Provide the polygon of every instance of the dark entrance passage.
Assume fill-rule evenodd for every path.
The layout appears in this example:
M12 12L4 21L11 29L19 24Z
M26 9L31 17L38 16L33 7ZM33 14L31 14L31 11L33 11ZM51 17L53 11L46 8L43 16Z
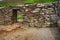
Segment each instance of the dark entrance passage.
M23 16L21 11L17 9L13 9L12 20L12 24L23 21Z
M12 23L17 23L17 9L13 9L12 19Z

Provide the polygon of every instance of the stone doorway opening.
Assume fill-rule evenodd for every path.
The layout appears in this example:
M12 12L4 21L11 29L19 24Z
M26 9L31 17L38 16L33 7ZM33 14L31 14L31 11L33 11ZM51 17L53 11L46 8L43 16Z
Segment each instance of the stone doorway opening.
M12 17L13 23L12 21L13 24L18 22L22 22L23 20L23 14L20 10L16 9L13 9L13 16L12 14L13 19Z

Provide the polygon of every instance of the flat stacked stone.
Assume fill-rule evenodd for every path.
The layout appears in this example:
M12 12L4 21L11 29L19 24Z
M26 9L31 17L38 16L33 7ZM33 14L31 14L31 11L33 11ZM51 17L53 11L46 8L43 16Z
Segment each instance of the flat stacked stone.
M0 22L3 26L3 24L6 25L11 24L11 21L12 11L10 7L4 7L6 8L1 8L0 13L0 21L2 22ZM10 10L11 10L11 11L10 12Z
M50 26L50 22L51 18L50 20L50 14L54 14L54 12L53 5L51 4L36 4L38 5L34 4L30 4L32 5L26 5L25 9L26 8L25 12L26 10L26 14L24 22L26 19L26 23L30 24L31 27L45 27ZM35 5L35 9L34 7ZM33 9L32 10L32 8L33 8Z
M45 4L25 4L25 5L19 5L16 8L21 9L20 11L24 11L22 12L23 13L23 23L30 26L30 27L49 27L51 24L54 24L55 21L57 21L57 19L56 19L58 16L57 17L55 13L56 13L57 8L56 7L54 7L54 5L52 3L45 3ZM14 18L12 16L13 13L12 13L12 8L11 7L7 7L2 9L2 12L1 12L2 14L1 15L3 15L3 13L4 13L4 16L3 16L4 18L3 19L4 19L4 22L5 24L12 24L12 21L11 18ZM1 18L3 17L1 16ZM4 12L2 13L2 12ZM14 7L13 8L14 8ZM19 7L19 8L18 7ZM58 12L57 12L58 13ZM55 16L54 15L55 15ZM54 17L53 17L54 16ZM56 18L55 17L56 17ZM54 19L53 19L54 18ZM1 20L2 20L2 19Z

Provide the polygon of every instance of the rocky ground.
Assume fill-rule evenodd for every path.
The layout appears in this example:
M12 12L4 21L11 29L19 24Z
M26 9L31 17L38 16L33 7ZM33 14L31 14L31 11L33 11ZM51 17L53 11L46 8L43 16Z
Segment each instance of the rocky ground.
M60 40L60 33L58 29L56 28L27 28L25 29L19 28L16 29L9 32L1 31L0 32L0 40Z

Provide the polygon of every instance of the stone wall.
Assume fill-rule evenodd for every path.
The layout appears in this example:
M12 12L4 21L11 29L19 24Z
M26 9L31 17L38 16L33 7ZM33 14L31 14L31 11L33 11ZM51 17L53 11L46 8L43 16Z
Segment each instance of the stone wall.
M11 17L12 15L12 11L10 7L4 7L6 8L1 8L0 11L0 25L6 25L7 23L7 25L12 23Z
M0 9L0 15L1 13L0 18L1 16L0 20L1 20L0 24L5 24L3 23L8 24L12 24L12 22L11 18L13 18L12 15L13 14L12 11L14 9L19 9L19 11L23 13L23 25L27 25L31 27L50 27L51 26L52 28L52 24L53 25L57 26L54 24L57 24L57 21L59 17L58 16L56 13L57 9L56 11L57 8L55 3L46 3L42 4L31 4L19 5L15 7L8 7ZM3 14L3 18L2 16ZM3 19L4 19L4 20L3 21Z
M56 21L56 18L55 17L56 17L55 10L54 9L55 8L53 4L31 4L29 5L29 4L26 4L24 8L25 8L25 11L26 12L24 17L24 21L25 23L23 23L31 27L49 27L54 24L54 22L57 23L55 22ZM54 19L53 19L54 16ZM54 22L53 22L54 21Z

